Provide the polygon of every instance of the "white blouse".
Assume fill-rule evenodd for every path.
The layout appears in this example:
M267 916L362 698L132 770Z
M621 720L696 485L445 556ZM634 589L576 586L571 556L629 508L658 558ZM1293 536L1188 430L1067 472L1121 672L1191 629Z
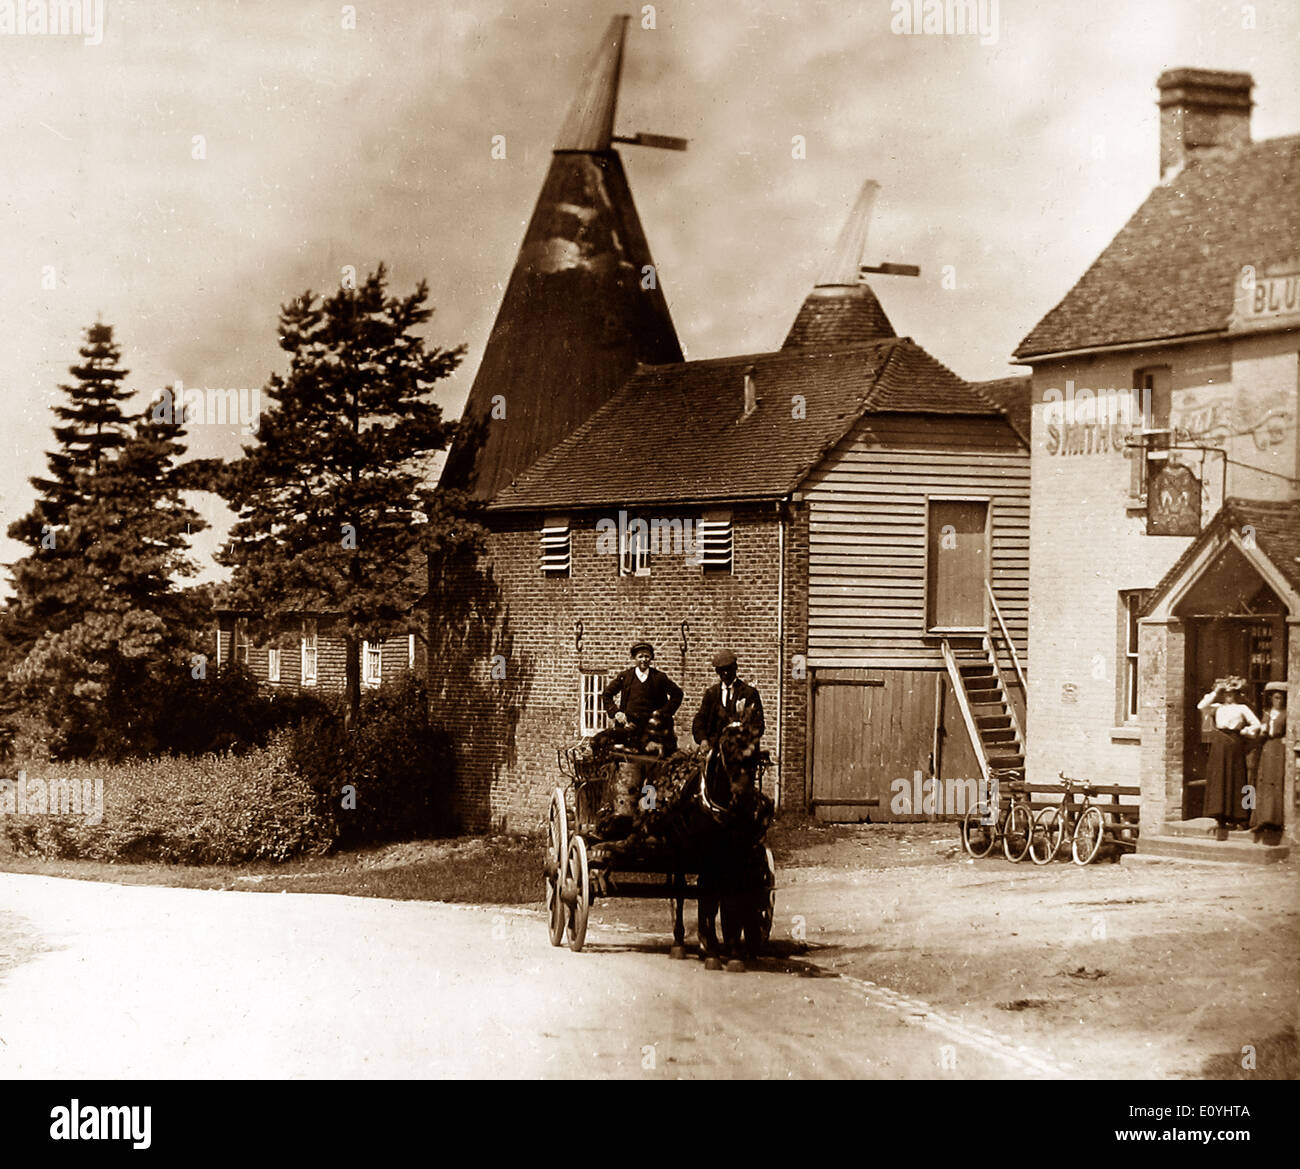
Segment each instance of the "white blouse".
M1253 730L1261 728L1260 721L1248 705L1241 703L1223 703L1214 701L1214 694L1210 693L1198 703L1198 709L1210 707L1214 710L1214 719L1216 728L1229 731L1239 732L1248 727Z

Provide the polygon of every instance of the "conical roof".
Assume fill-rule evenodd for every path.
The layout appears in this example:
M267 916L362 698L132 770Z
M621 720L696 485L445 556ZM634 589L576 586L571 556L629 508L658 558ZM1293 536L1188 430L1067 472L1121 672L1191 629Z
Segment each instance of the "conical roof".
M827 260L817 284L805 300L781 348L825 350L895 338L896 333L873 291L859 277L872 211L880 185L869 179L864 185Z
M488 499L581 425L626 381L640 363L681 362L682 353L620 159L611 143L627 16L613 18L561 129L551 163L462 415L462 436L453 447L442 476L443 484L468 489L476 498Z

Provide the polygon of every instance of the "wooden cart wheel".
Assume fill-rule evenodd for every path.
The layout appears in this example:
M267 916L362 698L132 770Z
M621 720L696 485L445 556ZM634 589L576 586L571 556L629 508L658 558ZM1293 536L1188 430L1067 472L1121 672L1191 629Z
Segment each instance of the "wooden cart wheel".
M560 946L564 939L566 923L565 907L561 894L568 851L568 827L564 793L562 789L556 788L552 796L548 818L545 860L546 884L546 902L549 938L552 946Z
M770 848L764 848L766 867L764 882L766 893L761 912L760 927L761 941L764 946L769 942L774 920L775 904L776 872L775 868L774 857Z
M589 868L585 840L581 834L576 834L569 842L563 893L568 919L567 928L569 948L574 952L580 951L584 944L591 902Z

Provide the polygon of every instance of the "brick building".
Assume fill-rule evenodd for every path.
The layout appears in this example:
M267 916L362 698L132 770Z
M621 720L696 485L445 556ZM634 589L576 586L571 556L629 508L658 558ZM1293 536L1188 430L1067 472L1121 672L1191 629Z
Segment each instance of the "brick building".
M338 695L345 692L345 643L341 635L332 632L330 619L325 616L303 617L295 631L278 636L257 637L250 631L255 628L257 614L219 608L214 635L214 661L217 668L236 660L246 666L260 684L272 690L316 691ZM362 689L373 689L411 673L424 677L427 664L427 646L423 634L410 633L361 644Z
M1238 672L1250 681L1249 702L1259 712L1265 683L1295 678L1296 568L1300 454L1296 431L1300 298L1300 137L1250 141L1251 79L1246 74L1177 69L1160 76L1160 182L1095 263L1022 342L1016 357L1033 367L1030 643L1034 659L1027 775L1031 782L1053 782L1059 770L1107 784L1141 784L1142 851L1205 852L1221 857L1251 851L1242 839L1208 842L1200 815L1209 731L1195 704L1217 676ZM1294 751L1300 720L1289 731L1286 808L1294 808ZM1264 844L1255 857L1281 854Z
M535 825L556 782L555 748L600 728L599 691L639 638L655 643L658 662L687 692L677 731L684 739L718 647L735 649L743 676L763 694L778 801L834 819L909 819L928 814L893 802L894 782L921 775L972 776L994 764L1020 761L1028 582L1028 451L1000 405L895 332L860 268L875 184L868 184L780 350L683 363L649 253L612 141L625 18L617 18L567 121L466 407L466 421L483 444L454 451L443 479L487 501L488 549L473 571L431 582L430 682L439 718L457 741L461 812L469 827ZM601 307L563 317L575 302Z

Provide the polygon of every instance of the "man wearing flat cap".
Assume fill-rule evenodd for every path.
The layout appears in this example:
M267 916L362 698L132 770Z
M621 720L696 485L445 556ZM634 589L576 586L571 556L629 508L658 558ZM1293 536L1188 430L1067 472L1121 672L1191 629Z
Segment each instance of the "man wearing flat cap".
M616 675L602 691L602 704L610 721L620 726L629 725L638 731L658 730L665 734L671 731L672 718L683 700L683 692L666 674L652 667L654 648L649 642L641 641L632 645L630 653L637 664Z
M737 676L737 657L731 650L722 650L713 657L713 665L720 681L708 686L704 692L700 708L692 723L692 734L698 744L716 747L721 732L729 725L735 723L751 731L757 740L765 728L761 699L756 689Z

